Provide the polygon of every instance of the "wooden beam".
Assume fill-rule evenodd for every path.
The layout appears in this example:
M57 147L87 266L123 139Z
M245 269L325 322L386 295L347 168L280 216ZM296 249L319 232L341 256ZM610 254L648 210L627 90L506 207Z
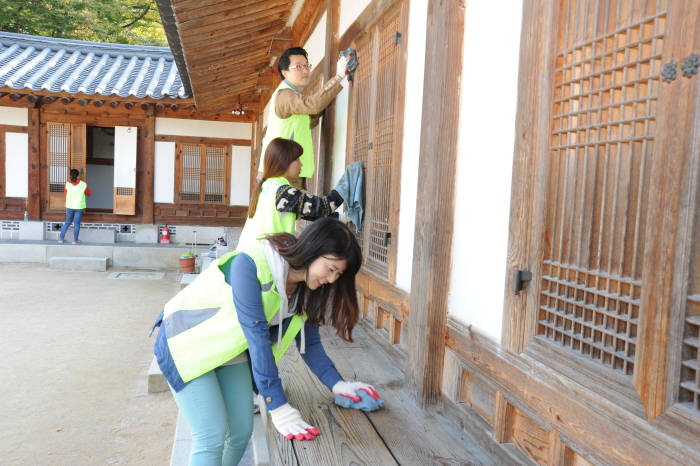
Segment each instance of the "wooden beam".
M247 139L222 138L188 136L168 135L160 134L155 136L155 141L177 142L195 144L219 144L241 146L251 146L251 140Z
M40 112L39 108L28 108L29 115L27 132L28 136L29 147L28 158L28 189L27 210L30 220L41 220L40 206L41 197L40 192L41 185L40 178L40 171L41 167L40 158L40 142L41 138L40 131Z
M439 402L444 354L444 341L448 294L450 290L451 261L456 164L458 151L459 109L465 11L464 2L429 0L426 39L425 70L419 166L422 197L432 201L419 203L416 207L415 237L411 286L411 298L408 345L407 381L424 407Z
M333 146L335 119L335 99L326 107L322 121L320 147L320 152L316 169L317 173L317 181L316 192L327 193L330 189L330 182L332 174ZM338 42L338 36L340 12L340 0L326 0L326 16L325 49L323 67L324 82L330 80L335 76L337 59L339 55Z
M278 57L287 49L295 46L296 43L292 32L291 28L285 28L272 39L268 53L268 57Z
M154 176L155 116L151 113L146 119L143 129L143 168L142 175L144 179L144 189L141 197L142 211L142 221L146 224L153 224L154 218ZM152 111L152 107L149 107Z
M306 43L311 34L321 18L326 7L326 2L320 1L314 1L308 0L304 2L301 10L296 19L292 27L292 35L294 38L296 45L300 46Z

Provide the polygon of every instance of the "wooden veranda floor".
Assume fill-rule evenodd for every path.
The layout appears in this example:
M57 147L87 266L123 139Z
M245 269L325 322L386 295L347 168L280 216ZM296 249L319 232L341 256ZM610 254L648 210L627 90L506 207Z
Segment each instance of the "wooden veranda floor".
M322 330L324 347L345 380L358 380L372 384L386 403L378 412L369 413L337 407L333 402L333 395L311 373L294 347L290 349L279 364L280 372L288 399L301 413L305 420L319 429L322 434L312 441L288 441L276 432L270 422L267 423L267 440L271 465L363 465L496 464L453 420L437 412L422 410L408 393L403 373L367 337L359 326L354 331L354 343L346 343L336 337L326 325Z

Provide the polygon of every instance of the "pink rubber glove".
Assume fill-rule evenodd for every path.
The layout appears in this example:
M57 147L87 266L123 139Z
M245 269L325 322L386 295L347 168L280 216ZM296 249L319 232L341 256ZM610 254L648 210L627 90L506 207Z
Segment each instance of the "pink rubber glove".
M289 440L293 439L300 440L312 440L314 436L318 436L320 433L317 429L305 422L302 418L298 410L292 407L288 402L270 411L273 424L279 433Z
M360 382L351 382L339 381L333 386L332 391L334 394L344 396L349 398L356 402L360 402L361 400L360 396L356 392L358 390L362 390L375 400L379 400L379 396L373 387L368 384Z

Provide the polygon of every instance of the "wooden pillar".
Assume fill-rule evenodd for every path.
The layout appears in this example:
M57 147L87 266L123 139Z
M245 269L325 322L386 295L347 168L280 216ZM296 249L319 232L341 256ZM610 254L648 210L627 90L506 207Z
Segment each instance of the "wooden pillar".
M334 128L335 118L335 100L326 109L323 118L321 131L320 150L317 167L318 179L317 192L321 194L327 193L330 189L331 176L333 165L332 161L333 155ZM324 71L323 69L324 82L332 78L336 72L336 65L339 53L339 39L338 35L339 25L339 11L340 9L339 0L326 0L326 23Z
M40 140L41 136L40 131L40 112L39 108L28 108L28 141L29 145L28 162L28 186L27 209L29 219L34 220L40 220L41 216L40 207L40 193L41 189L40 174Z
M257 172L263 167L259 168L260 164L261 156L262 138L264 107L261 100L260 106L253 124L253 137L251 141L251 159L250 184L249 205L253 195L253 191L257 184L256 180L257 176Z
M463 0L429 0L426 36L425 69L419 166L419 180L421 193L416 208L415 238L413 259L408 337L408 356L406 372L410 387L423 406L434 404L440 399L448 295L450 283L455 183L459 121L460 82L462 66L465 9Z
M143 192L141 197L142 209L142 222L145 224L153 224L154 220L154 161L155 139L155 115L148 115L144 124L143 149L143 155L144 159L142 176L144 177Z

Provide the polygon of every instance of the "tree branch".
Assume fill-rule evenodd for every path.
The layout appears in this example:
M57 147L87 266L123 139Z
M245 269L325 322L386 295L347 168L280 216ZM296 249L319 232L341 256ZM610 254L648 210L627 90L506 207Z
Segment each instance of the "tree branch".
M150 9L151 5L147 3L146 7L142 13L135 19L131 22L125 25L121 26L123 28L127 28L131 26L143 18L147 14Z

